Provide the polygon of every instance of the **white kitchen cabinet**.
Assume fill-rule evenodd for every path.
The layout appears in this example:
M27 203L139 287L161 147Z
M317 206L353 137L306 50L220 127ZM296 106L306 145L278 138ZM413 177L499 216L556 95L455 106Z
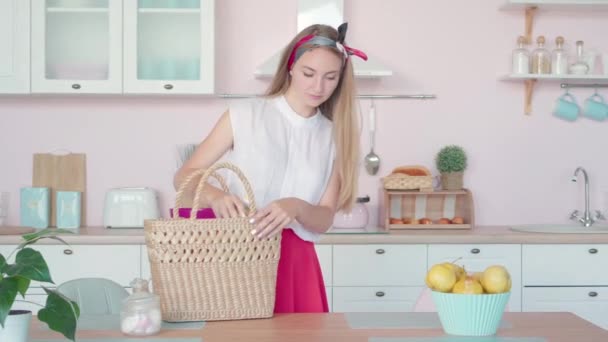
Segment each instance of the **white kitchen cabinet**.
M587 245L575 244L565 244L557 245L524 245L522 252L522 268L523 286L608 286L608 273L597 270L608 270L608 246L592 244Z
M32 59L31 63L32 93L121 93L122 89L122 0L74 0L69 2L60 0L32 0L32 36L31 47Z
M44 257L48 265L53 281L58 285L69 280L80 278L95 277L110 279L127 288L133 279L140 276L140 245L74 245L70 246L60 245L38 245L34 248L39 251ZM32 286L40 286L36 283L32 283Z
M320 245L316 244L315 247L316 252L322 273L325 286L329 287L333 285L332 280L332 245Z
M508 305L508 310L515 312L521 311L521 288L522 284L521 271L521 245L512 244L433 244L428 246L428 267L443 262L455 262L456 264L463 265L468 273L480 272L489 266L496 265L501 265L507 268L511 276L512 283L511 296Z
M426 273L426 245L333 245L333 286L423 286Z
M398 287L378 286L373 286L369 287L333 287L333 312L409 312L413 311L416 301L424 290L424 286L402 286Z
M4 0L0 2L0 93L12 94L25 93L29 93L30 89L30 52L29 48L30 36L30 2L22 0Z
M157 6L143 6L137 1L124 1L124 92L134 94L210 94L214 92L214 29L215 25L214 0L202 0L193 2L173 2L178 6L188 7L165 7L160 1Z
M33 294L27 293L24 299L21 294L17 294L16 300L11 308L13 310L27 310L31 311L35 316L39 310L44 306L46 302L47 296L46 294Z
M326 292L326 297L327 299L329 312L334 312L333 307L333 288L331 287L326 286L325 288Z
M333 245L333 312L340 312L403 312L412 311L416 301L423 291L426 271L426 245L381 245Z
M571 312L605 329L608 329L608 287L525 287L523 290L523 312Z

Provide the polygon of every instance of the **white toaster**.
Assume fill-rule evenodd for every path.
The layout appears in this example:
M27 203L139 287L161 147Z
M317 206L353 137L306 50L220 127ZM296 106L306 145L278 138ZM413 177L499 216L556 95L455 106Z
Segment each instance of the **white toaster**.
M126 187L124 188L118 188L110 189L106 194L104 206L103 223L105 228L143 228L144 219L156 219L160 217L157 193L152 189L144 187Z

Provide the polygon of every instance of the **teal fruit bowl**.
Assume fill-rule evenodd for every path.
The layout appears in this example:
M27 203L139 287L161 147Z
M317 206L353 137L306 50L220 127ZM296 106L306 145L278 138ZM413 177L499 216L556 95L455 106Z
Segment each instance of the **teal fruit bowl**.
M510 297L510 292L498 294L462 294L444 293L431 291L433 300L435 304L442 326L446 334L466 336L485 336L494 335L500 325L503 314L507 303Z

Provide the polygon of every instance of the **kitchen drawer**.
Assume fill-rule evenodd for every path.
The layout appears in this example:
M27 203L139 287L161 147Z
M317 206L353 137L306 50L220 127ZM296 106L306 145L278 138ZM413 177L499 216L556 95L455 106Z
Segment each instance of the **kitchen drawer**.
M34 248L43 254L49 268L50 273L55 285L59 285L66 281L78 278L98 277L110 279L124 286L129 286L130 282L135 278L140 277L140 245L71 245L70 247L63 245L38 245ZM33 282L31 286L40 286L41 283ZM52 284L42 284L46 286Z
M427 262L426 245L333 245L333 286L423 286L426 273Z
M521 311L521 288L522 284L521 275L521 245L507 244L432 244L428 246L428 266L429 268L436 264L444 262L455 262L456 264L463 265L468 273L480 272L492 265L502 265L508 269L512 279L512 283L511 296L508 305L510 311L516 312Z
M328 304L329 312L333 312L333 304L332 306L333 300L333 291L332 287L325 287L327 300Z
M557 286L564 285L587 286L608 285L608 273L604 271L608 268L608 245L588 244L563 244L559 245L523 245L522 261L523 267L522 274L524 286L535 286L544 285Z
M322 273L325 286L332 286L332 245L315 245L315 248Z
M523 312L571 312L605 329L608 329L608 287L527 287L523 289Z
M27 310L32 311L32 315L37 315L38 311L45 305L47 296L46 294L31 294L27 293L24 300L18 293L16 300L10 310Z
M409 312L413 311L414 305L425 287L385 287L380 286L376 287L333 287L333 312Z

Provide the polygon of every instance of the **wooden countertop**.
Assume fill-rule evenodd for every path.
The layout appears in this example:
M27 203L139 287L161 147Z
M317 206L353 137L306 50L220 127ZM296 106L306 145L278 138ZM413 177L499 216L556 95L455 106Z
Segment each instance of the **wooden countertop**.
M433 342L432 337L446 336L441 328L429 329L351 329L343 313L330 313L326 314L280 314L270 319L213 322L209 322L200 330L164 330L155 338L201 338L205 342L230 341L305 342L368 342L369 337L392 338L396 342L400 341L407 342L408 338L424 338L424 341ZM497 336L511 338L507 341L518 342L517 337L535 338L544 342L595 342L608 341L608 332L570 313L505 313L503 319L509 326L498 330ZM125 337L120 331L103 330L80 331L77 336L81 339L102 338L114 338ZM33 318L30 339L38 339L59 337L59 335L40 326L40 322ZM467 341L461 337L456 341ZM445 338L436 341L447 342ZM155 341L152 337L145 341Z
M588 233L576 234L550 234L517 232L513 231L507 226L479 226L471 229L457 230L393 230L388 233L378 233L374 229L367 233L340 233L323 234L317 244L604 244L608 243L608 234L592 234ZM88 227L75 230L73 234L62 235L63 240L71 244L92 244L96 245L113 244L145 244L143 229L109 229L101 227ZM4 235L0 234L0 244L16 244L22 241L21 235ZM57 241L46 239L38 242L44 244L61 244ZM0 226L0 231L5 228Z

